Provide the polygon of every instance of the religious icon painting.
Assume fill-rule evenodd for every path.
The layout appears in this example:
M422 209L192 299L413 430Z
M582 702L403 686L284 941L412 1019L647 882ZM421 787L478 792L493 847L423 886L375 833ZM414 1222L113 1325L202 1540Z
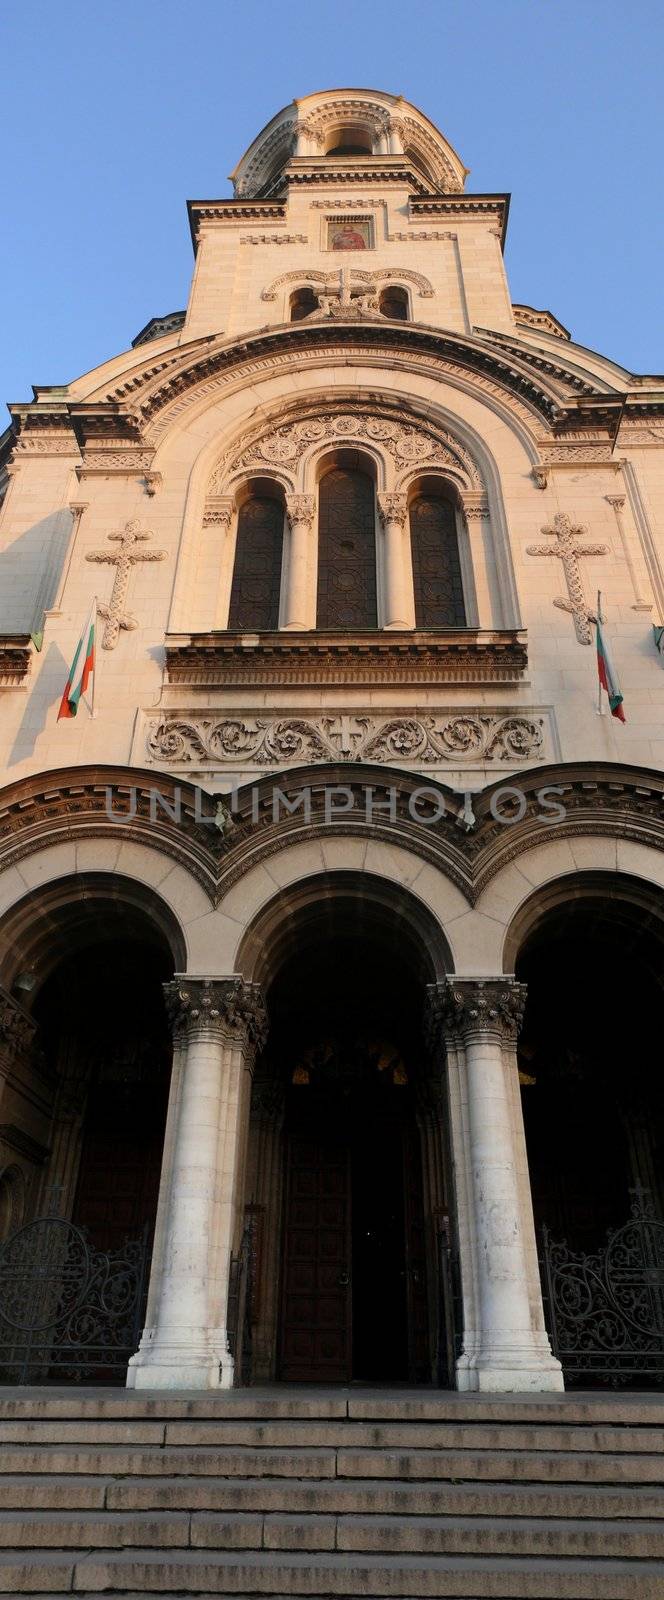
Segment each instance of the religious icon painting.
M344 250L364 250L371 249L373 244L371 231L372 227L372 222L370 218L347 218L328 219L328 248L335 251Z

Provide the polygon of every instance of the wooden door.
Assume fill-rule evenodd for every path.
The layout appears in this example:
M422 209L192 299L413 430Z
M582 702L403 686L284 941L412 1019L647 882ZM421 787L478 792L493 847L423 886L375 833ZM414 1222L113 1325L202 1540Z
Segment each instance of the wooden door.
M350 1193L349 1152L345 1141L330 1134L295 1132L289 1138L282 1296L280 1375L284 1381L345 1382L352 1377Z

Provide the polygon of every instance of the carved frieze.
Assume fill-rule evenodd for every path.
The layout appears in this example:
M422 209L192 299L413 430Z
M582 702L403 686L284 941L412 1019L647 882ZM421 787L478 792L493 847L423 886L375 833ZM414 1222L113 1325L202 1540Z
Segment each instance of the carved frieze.
M388 684L397 687L407 684L515 683L522 678L528 660L525 634L517 630L449 630L439 634L429 632L384 631L336 633L321 630L312 635L282 630L259 634L248 646L240 636L224 633L171 635L165 640L168 684L206 689L214 685L236 688L248 684L274 687L293 684L327 686Z
M377 764L466 765L533 763L544 758L544 717L478 711L441 713L423 716L334 713L315 717L293 715L264 717L244 713L221 717L182 714L175 711L148 720L146 731L146 757L167 765L189 767L236 765L266 766L338 761L366 761Z
M26 634L13 636L0 635L0 688L13 688L20 687L27 677L30 669L31 653L30 636Z
M327 415L323 409L313 416L295 418L254 438L251 443L240 440L232 453L228 453L213 471L208 487L208 496L223 493L230 472L258 466L294 467L307 450L320 443L364 439L381 446L391 455L397 470L414 465L439 466L453 474L465 489L480 491L482 486L478 470L468 452L454 436L442 429L407 422L377 408L372 411L358 407Z

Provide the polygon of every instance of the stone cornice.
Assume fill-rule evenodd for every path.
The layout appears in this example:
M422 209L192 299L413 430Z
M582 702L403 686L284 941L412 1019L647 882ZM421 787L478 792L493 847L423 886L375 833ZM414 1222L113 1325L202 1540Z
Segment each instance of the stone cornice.
M277 200L265 201L249 199L245 200L237 199L192 200L187 203L187 207L193 246L196 253L199 244L201 227L207 223L230 223L236 225L243 222L268 221L286 221L286 203Z
M173 980L163 985L167 1012L174 1034L186 1033L190 1037L198 1033L214 1033L226 1040L260 1049L265 1042L268 1030L267 1015L261 989L258 984L245 982L239 975L222 979L176 974Z
M286 632L282 630L250 636L225 632L165 636L168 683L188 686L233 685L345 684L364 685L414 683L512 683L522 678L527 666L526 632L518 630L449 630L442 633L374 630L364 633Z
M501 247L504 246L509 213L510 197L509 193L481 194L449 194L412 198L409 207L410 218L415 222L424 218L458 218L464 216L495 216L499 222Z
M263 776L239 790L231 819L219 820L217 799L167 772L120 766L84 766L46 772L18 782L0 791L0 870L52 845L91 837L142 844L177 862L201 884L213 905L252 866L292 842L325 836L325 795L330 785L342 785L354 795L354 810L335 820L335 831L350 836L379 839L408 848L454 882L472 905L498 871L537 844L580 837L627 839L664 851L664 773L605 762L542 765L518 774L519 799L511 788L515 779L499 779L473 796L469 812L462 795L431 777L379 765L329 762L279 773L278 787L285 796L300 795L305 787L311 795L310 821L297 811L274 818L274 776ZM431 803L429 821L414 819L409 798L425 784ZM395 818L382 816L378 805L395 793ZM366 790L376 792L374 819L367 819ZM174 814L154 805L155 788Z
M461 979L453 977L427 987L425 1006L425 1028L430 1049L438 1049L448 1037L460 1039L466 1044L477 1039L496 1038L508 1044L516 1040L522 1022L526 999L526 986L516 982L510 975L497 978Z

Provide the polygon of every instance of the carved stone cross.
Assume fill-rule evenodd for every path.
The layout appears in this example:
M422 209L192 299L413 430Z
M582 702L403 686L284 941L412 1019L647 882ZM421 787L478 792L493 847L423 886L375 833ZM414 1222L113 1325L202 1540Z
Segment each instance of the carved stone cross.
M167 553L163 550L140 550L139 543L153 538L150 530L142 530L138 521L128 521L123 530L108 534L109 540L117 542L120 547L118 551L105 550L89 552L85 558L89 561L114 565L116 570L109 606L99 605L98 609L101 616L106 619L101 647L108 650L115 648L119 638L120 630L134 630L138 625L137 619L123 610L126 597L131 567L138 562L163 560Z
M592 643L591 619L595 616L586 601L578 558L585 556L607 555L607 546L597 544L580 544L577 539L587 531L580 525L573 526L568 515L562 512L554 517L553 526L543 527L541 531L557 541L555 548L547 544L532 545L527 547L527 554L542 556L555 556L561 559L567 584L569 600L557 596L552 603L557 607L573 615L578 642L585 644Z

